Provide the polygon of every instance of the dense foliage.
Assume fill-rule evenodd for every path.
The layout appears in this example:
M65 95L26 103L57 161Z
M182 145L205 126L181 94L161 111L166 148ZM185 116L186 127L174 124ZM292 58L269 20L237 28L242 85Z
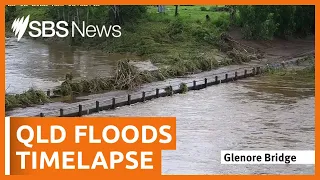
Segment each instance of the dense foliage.
M37 20L49 20L58 21L63 20L68 22L75 21L79 23L82 21L86 21L86 23L97 24L95 25L104 24L113 24L111 23L119 24L123 24L130 21L131 22L136 20L141 17L145 14L147 10L146 6L69 6L42 6L38 7L26 6L6 6L6 20L7 22L13 19L18 15L30 15L37 18Z
M309 6L303 5L305 6L238 6L239 14L239 23L242 28L243 32L245 38L256 39L269 39L275 36L286 38L294 36L305 36L314 33L315 21L315 6Z

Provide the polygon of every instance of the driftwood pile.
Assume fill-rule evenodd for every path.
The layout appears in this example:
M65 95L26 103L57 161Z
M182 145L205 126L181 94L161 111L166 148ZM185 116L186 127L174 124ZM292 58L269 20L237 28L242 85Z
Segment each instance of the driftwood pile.
M247 62L251 60L255 60L260 59L263 57L263 54L256 49L247 45L245 45L235 40L229 35L225 33L222 33L220 37L220 41L218 45L220 46L220 50L224 52L234 61L239 63L243 62Z
M128 89L130 90L140 86L143 84L143 80L141 72L134 66L129 63L129 60L120 60L122 61L118 61L115 74L114 79L115 84L114 85L115 89Z

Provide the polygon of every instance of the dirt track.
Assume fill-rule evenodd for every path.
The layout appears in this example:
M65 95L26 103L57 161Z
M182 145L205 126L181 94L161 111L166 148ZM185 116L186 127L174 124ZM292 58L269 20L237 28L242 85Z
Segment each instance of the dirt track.
M242 39L242 37L241 33L238 29L234 29L230 31L229 30L229 35L235 40L247 46L249 46L258 50L264 53L264 56L267 60L272 62L277 61L281 61L309 54L313 54L315 50L315 38L314 36L310 36L306 38L302 39L295 39L285 40L276 38L272 40L246 40Z

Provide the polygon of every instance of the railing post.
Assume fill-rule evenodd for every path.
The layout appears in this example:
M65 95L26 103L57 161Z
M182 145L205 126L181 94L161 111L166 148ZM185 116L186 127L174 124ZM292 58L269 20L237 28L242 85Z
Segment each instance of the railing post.
M204 86L206 89L207 85L207 78L205 78L204 81Z
M131 103L131 96L132 95L128 94L128 102L127 102L129 106Z
M96 112L99 112L100 110L99 105L99 101L96 101Z
M79 110L78 114L79 112L79 117L83 116L82 115L82 105L79 104Z
M112 109L115 109L115 98L112 98Z
M60 109L60 117L64 117L63 116L64 112L63 114L63 109Z
M257 71L256 74L260 74L260 67L257 67Z
M145 92L143 90L142 95L142 102L146 101L145 100Z

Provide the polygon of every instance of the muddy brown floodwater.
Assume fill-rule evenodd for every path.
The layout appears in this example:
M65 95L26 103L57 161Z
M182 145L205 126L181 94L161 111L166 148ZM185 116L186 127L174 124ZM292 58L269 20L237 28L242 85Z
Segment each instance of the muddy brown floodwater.
M99 51L81 51L62 43L50 43L50 44L38 41L27 39L22 39L18 42L16 38L6 38L6 89L7 93L20 93L32 87L43 90L52 89L61 84L67 73L72 73L75 78L82 78L89 79L97 77L103 77L112 75L115 66L117 61L124 58L136 59L138 57L126 54L110 54Z
M163 151L163 165L162 170L163 174L314 174L314 165L220 165L220 150L314 150L314 82L290 80L286 79L276 80L271 77L263 76L213 86L197 91L191 91L186 94L178 94L171 97L165 97L146 102L124 107L111 111L104 111L89 116L177 116L177 149L173 151Z

